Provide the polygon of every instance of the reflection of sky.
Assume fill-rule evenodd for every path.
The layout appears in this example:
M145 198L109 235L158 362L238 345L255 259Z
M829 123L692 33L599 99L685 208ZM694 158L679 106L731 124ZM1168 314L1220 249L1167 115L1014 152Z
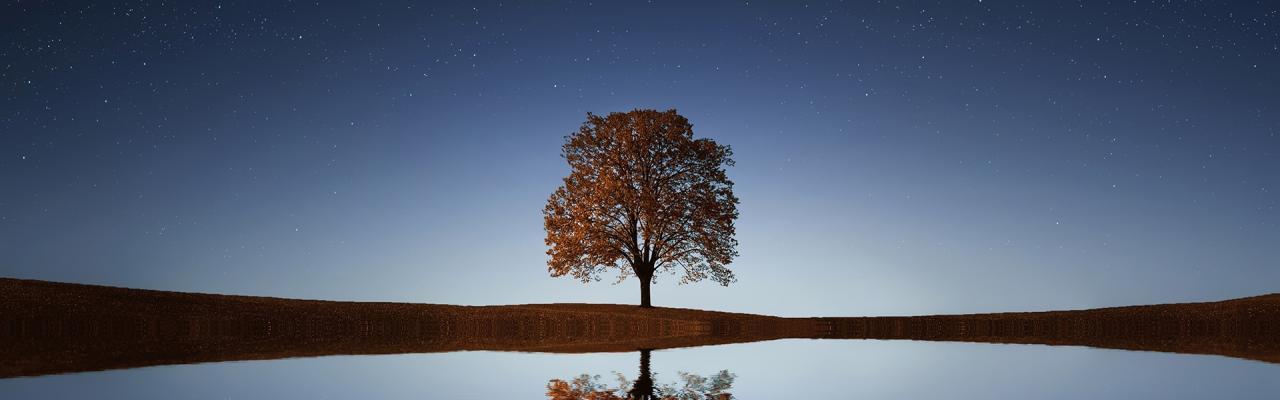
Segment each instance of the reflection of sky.
M1274 380L1279 365L1214 356L1199 356L1068 347L896 341L831 341L787 340L780 341L661 351L653 352L651 363L659 383L676 379L677 370L706 375L725 369L737 375L732 393L743 398L1018 398L1062 398L1273 399L1280 395L1280 381ZM152 399L179 397L197 399L248 398L376 398L425 399L540 398L549 379L564 379L587 373L612 381L612 370L634 379L638 369L638 353L563 355L479 352L438 354L339 357L176 366L34 378L0 380L0 391L7 398L53 398Z
M868 2L576 2L308 2L295 7L276 2L228 0L145 6L83 2L19 2L0 13L3 97L0 115L0 276L192 291L312 298L487 304L566 302L636 303L636 283L582 285L546 274L540 209L568 169L558 155L561 138L584 121L584 113L675 107L692 120L697 134L734 146L738 165L728 171L742 200L736 286L675 287L670 276L659 277L654 304L787 315L913 314L1048 309L1220 299L1275 291L1280 278L1280 161L1280 65L1273 3L920 2L917 6Z

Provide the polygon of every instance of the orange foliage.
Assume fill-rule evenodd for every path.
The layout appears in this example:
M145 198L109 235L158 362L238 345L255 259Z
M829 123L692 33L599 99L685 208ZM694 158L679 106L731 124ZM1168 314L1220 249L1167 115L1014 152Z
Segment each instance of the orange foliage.
M634 274L641 280L642 305L649 306L648 286L658 271L682 271L681 283L700 281L707 278L726 286L736 279L727 267L737 255L734 222L738 216L738 201L723 167L733 165L731 148L708 139L694 139L690 122L675 111L635 110L601 117L590 113L579 131L566 137L562 155L571 166L571 173L550 197L544 210L549 273L554 276L570 275L584 282L599 280L599 274L612 268L619 271L619 282Z
M587 375L583 375L568 382L558 379L554 379L549 382L547 386L548 390L546 394L549 400L626 400L626 398L619 395L614 391L597 384L592 376Z

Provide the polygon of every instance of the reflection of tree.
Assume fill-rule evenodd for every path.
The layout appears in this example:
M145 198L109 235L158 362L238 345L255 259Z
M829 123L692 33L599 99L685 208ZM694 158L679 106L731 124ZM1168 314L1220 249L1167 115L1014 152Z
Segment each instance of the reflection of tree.
M617 380L617 386L611 387L600 381L600 376L584 374L570 380L552 379L547 386L547 397L553 400L729 400L733 398L727 391L731 389L735 375L725 370L709 377L682 372L678 373L681 381L666 385L655 385L652 374L649 368L650 350L642 350L640 356L640 376L634 381L629 380L619 373L615 373Z
M547 395L549 399L556 400L620 400L625 398L617 395L624 392L621 385L625 385L626 381L622 380L618 389L611 389L595 381L601 377L584 374L567 382L559 379L552 379L547 386Z

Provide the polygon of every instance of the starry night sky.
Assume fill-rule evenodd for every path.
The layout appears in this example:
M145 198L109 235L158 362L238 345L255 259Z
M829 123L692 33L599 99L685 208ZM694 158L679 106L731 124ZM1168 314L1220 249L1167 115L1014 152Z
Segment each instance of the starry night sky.
M541 208L569 168L560 157L561 141L593 112L676 108L693 122L695 135L733 146L738 164L728 170L740 198L738 283L726 288L706 282L678 287L674 276L659 277L654 305L793 315L906 314L1050 309L1219 299L1280 291L1280 4L1273 2L1021 2L988 0L919 2L508 2L487 4L294 2L10 2L0 14L0 276L173 290L310 298L474 304L573 302L636 303L635 279L613 286L611 277L588 285L547 276Z

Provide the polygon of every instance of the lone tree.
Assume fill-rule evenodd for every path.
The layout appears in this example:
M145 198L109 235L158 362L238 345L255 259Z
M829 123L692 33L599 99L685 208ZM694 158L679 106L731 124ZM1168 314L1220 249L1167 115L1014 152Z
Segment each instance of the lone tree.
M616 112L604 117L588 113L587 120L576 133L566 136L562 154L571 168L571 173L550 197L543 212L549 256L548 269L552 276L570 275L584 282L598 280L601 273L611 269L619 269L618 283L633 275L640 280L641 307L651 307L650 287L658 271L683 271L681 284L708 278L725 286L737 280L727 267L737 255L734 222L738 215L738 201L723 167L734 165L731 148L708 139L694 139L690 122L673 109L664 112L640 109L623 113Z

